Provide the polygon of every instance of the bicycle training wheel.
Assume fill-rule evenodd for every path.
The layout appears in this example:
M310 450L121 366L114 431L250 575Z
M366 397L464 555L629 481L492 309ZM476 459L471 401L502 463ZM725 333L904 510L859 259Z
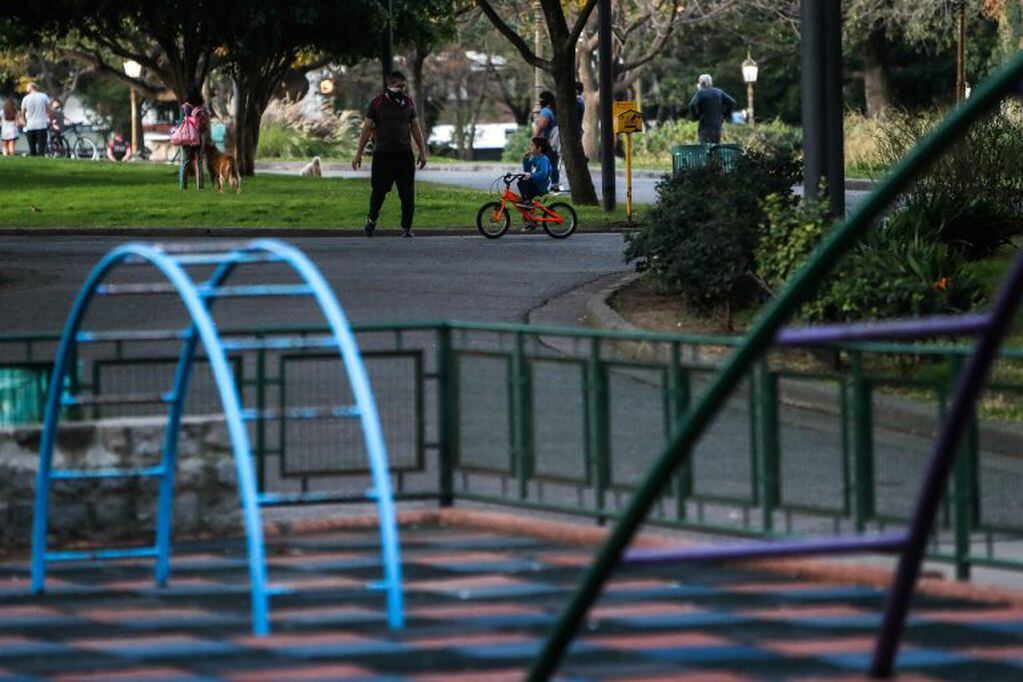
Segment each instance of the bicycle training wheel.
M477 228L482 235L487 238L494 239L501 237L509 229L511 221L511 217L507 209L502 209L501 202L491 201L481 206L477 214L476 221Z
M78 138L73 147L72 157L79 160L93 160L98 158L97 148L94 142L87 138Z
M568 237L575 231L577 223L577 215L572 206L563 202L556 202L549 205L548 209L562 217L564 222L560 223L544 221L541 223L545 232L551 237L559 239Z

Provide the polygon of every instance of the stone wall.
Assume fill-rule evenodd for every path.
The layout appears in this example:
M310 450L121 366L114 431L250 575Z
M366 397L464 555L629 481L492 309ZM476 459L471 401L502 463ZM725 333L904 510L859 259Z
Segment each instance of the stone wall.
M180 431L174 502L173 534L177 536L220 536L241 532L241 518L230 439L221 417L193 417L184 419ZM50 525L51 546L65 546L76 541L152 543L159 478L112 479L51 482ZM157 465L163 440L165 419L153 418L123 418L93 422L65 423L60 430L53 463L53 469L106 469ZM0 429L0 547L27 547L30 543L41 428L35 427Z

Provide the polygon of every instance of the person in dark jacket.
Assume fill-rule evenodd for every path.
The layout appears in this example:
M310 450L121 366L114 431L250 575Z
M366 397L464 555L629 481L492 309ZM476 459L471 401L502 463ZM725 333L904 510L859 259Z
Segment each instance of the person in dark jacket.
M412 143L418 148L418 168L424 168L427 161L427 149L425 140L417 118L416 105L410 96L405 93L406 79L401 71L393 71L387 76L385 92L376 97L369 106L352 163L353 169L360 169L364 149L370 138L374 138L370 206L363 232L368 236L373 236L381 207L392 186L396 185L401 205L401 225L403 237L413 237L412 225L414 213L414 176L417 163L413 156Z
M698 84L698 89L689 103L690 114L699 121L698 130L700 144L720 144L722 124L723 120L729 119L736 105L735 100L721 89L713 87L711 75L707 74L699 75Z

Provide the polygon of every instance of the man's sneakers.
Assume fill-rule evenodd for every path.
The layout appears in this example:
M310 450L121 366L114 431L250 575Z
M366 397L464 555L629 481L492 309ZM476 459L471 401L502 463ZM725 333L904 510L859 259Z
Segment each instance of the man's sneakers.
M376 227L376 223L367 219L363 229L364 233L367 237L371 237L374 235ZM401 236L404 238L410 238L414 236L414 232L410 229L403 229Z
M552 184L549 189L549 193L554 194L560 194L563 190L560 184Z

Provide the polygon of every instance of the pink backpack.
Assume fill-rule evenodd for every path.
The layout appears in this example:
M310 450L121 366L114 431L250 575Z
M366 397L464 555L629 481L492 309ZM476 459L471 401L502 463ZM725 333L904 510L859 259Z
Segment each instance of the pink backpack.
M180 124L172 130L170 141L172 145L193 147L200 145L200 116L202 111L201 107L194 107L183 118Z

